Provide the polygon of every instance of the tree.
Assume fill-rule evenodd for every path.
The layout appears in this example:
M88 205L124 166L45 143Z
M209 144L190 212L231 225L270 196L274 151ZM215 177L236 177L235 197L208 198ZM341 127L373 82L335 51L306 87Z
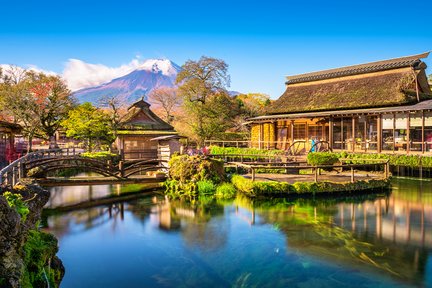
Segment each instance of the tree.
M117 132L120 126L121 122L121 117L125 114L126 108L118 96L102 96L98 101L100 106L107 109L106 111L108 115L109 119L111 134L112 132L112 138L111 136L112 141L110 144L116 140L117 136Z
M30 92L36 104L36 108L35 112L37 116L41 132L44 138L51 139L60 126L61 121L65 119L68 114L68 111L75 106L75 100L71 94L71 92L63 81L57 76L47 76L43 74L36 74L30 73Z
M205 139L209 139L226 130L227 124L232 115L234 105L225 88L229 86L230 78L227 73L228 65L222 60L203 56L197 61L188 60L182 67L182 71L177 76L176 83L180 84L178 92L184 98L184 106L187 117L187 121L195 135L196 140L202 145Z
M149 101L157 107L160 107L163 111L163 117L165 121L169 124L171 124L173 117L173 113L178 106L182 103L182 98L178 93L176 88L165 87L161 87L152 91L149 95Z
M226 91L226 87L229 87L230 83L230 77L227 73L228 69L228 65L223 60L204 56L203 56L197 61L188 60L182 67L182 70L177 74L176 83L180 85L181 94L190 101L197 101L205 104L208 96L216 92Z
M113 143L113 135L110 129L110 120L108 115L88 102L86 102L69 111L67 118L60 123L66 129L66 136L87 141L87 150L92 151L93 145L103 143L101 142L109 143Z
M42 73L36 73L32 71L27 71L15 66L11 66L11 68L0 75L0 101L5 112L13 117L15 122L19 123L23 128L23 133L29 140L28 150L31 150L31 142L34 136L46 139L52 138L59 127L62 120L66 117L67 113L75 104L75 100L67 86L59 76L49 76Z

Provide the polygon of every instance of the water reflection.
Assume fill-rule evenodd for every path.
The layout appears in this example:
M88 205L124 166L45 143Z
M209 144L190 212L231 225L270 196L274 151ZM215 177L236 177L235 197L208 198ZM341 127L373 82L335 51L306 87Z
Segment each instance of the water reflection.
M428 276L432 271L430 254L432 245L432 182L405 180L394 180L394 187L391 194L368 195L357 198L292 200L278 199L262 201L239 197L230 202L204 201L194 204L178 201L171 201L160 195L146 196L136 200L47 216L45 226L60 238L60 256L65 262L67 273L62 287L118 287L122 285L116 273L126 273L130 279L130 287L154 286L173 287L185 286L196 287L255 287L317 286L342 287L356 283L361 287L392 286L431 286L432 281ZM89 261L100 270L88 265L88 277L77 270L83 265L75 250L85 243L86 253L94 254ZM110 261L121 261L125 271L109 267Z

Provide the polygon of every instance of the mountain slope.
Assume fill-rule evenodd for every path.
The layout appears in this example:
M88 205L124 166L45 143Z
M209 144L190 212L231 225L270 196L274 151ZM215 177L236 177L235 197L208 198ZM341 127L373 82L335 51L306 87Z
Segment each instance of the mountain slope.
M80 102L90 102L97 105L100 98L104 96L117 97L122 103L130 104L136 101L143 96L147 99L147 96L153 89L164 86L169 87L175 86L175 81L177 74L181 69L178 65L167 59L160 60L158 59L148 59L141 66L127 75L114 79L107 83L94 87L85 88L74 92L74 94Z

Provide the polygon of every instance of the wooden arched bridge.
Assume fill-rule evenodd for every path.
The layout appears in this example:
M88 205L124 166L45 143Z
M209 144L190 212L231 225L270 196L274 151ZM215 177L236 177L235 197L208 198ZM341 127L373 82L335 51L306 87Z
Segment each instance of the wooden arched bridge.
M67 169L76 169L93 172L109 177L114 177L118 179L126 179L141 172L154 171L161 169L167 169L166 161L157 159L145 160L139 160L119 161L118 165L114 165L109 161L90 158L81 156L75 149L56 149L42 150L30 153L14 161L4 168L0 170L0 184L14 185L18 182L20 178L31 177L43 177L47 172L56 171Z

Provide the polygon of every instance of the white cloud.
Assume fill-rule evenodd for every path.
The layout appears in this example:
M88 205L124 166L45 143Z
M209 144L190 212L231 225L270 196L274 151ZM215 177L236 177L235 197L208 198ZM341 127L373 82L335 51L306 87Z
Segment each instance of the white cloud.
M65 79L70 89L74 91L85 88L99 85L108 82L113 79L126 75L140 66L140 63L138 59L133 59L130 63L119 66L114 68L106 66L102 64L90 64L78 59L69 59L66 65L62 75L63 79Z
M25 68L14 65L8 64L0 64L0 68L1 68L4 74L8 75L12 75L12 74L16 77L20 77L20 74L22 77L25 70L29 70L33 71L37 73L43 73L49 75L57 75L55 72L47 70L42 69L36 66L31 64L25 65Z

